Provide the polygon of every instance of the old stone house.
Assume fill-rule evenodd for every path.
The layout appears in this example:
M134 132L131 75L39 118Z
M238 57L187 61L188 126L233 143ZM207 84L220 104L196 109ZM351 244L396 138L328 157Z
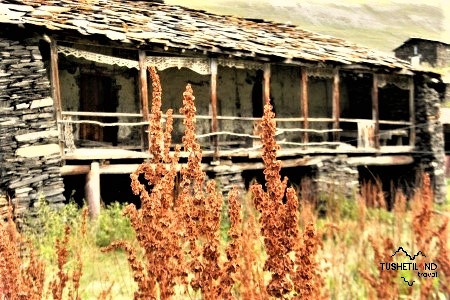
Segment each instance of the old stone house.
M431 67L437 68L449 66L450 60L450 44L439 41L430 40L422 38L410 38L398 47L394 49L395 56L401 59L409 61L413 64L422 65L427 64Z
M396 57L402 59L409 61L414 65L427 68L433 70L442 74L442 79L445 84L439 92L444 95L443 105L441 106L440 119L444 129L445 151L447 156L446 159L446 174L448 178L450 175L450 106L450 44L440 41L430 40L422 38L410 38L394 50Z
M161 77L164 109L175 108L174 142L181 142L182 118L177 112L181 105L181 96L187 82L192 84L196 95L198 136L203 148L205 170L222 182L223 189L259 173L262 168L260 145L253 129L261 116L264 100L270 98L275 107L279 142L282 148L279 152L286 173L297 181L306 175L312 178L316 188L326 194L337 187L350 197L362 179L377 175L389 181L397 177L411 183L418 169L432 173L438 202L443 199L443 143L438 116L440 78L437 74L414 69L409 63L339 39L310 32L291 25L216 15L153 1L0 0L0 162L1 166L0 193L8 194L18 209L24 211L34 206L41 195L54 206L64 203L64 183L77 174L86 177L91 202L98 203L100 178L109 174L128 174L147 157L146 131L151 94L147 67L155 65ZM108 183L107 190L114 190L114 185Z

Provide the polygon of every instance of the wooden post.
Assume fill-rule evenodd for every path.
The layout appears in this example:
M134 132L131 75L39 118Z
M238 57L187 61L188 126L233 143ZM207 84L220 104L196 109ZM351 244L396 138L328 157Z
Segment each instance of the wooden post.
M372 97L372 119L374 123L374 146L377 150L378 149L380 148L379 125L379 114L378 83L378 75L374 73L373 76Z
M216 59L212 58L210 61L211 77L210 82L211 80L210 91L210 99L212 115L211 125L211 129L212 133L216 133L218 131L217 108L217 81L218 65ZM212 138L213 148L214 149L213 160L216 161L219 159L218 136L213 134Z
M333 125L333 129L337 129L336 130L340 128L340 88L339 86L340 84L339 69L335 67L333 81L332 102ZM337 131L333 133L333 139L335 142L339 142L340 138L339 131L338 133Z
M61 97L59 76L58 59L57 42L52 38L50 38L50 67L51 89L52 97L54 101L54 105L56 114L57 127L59 135L59 141L60 153L62 157L64 154L64 134L62 126L59 121L62 119ZM72 126L70 124L66 126Z
M414 89L414 81L413 77L410 77L409 82L409 105L410 121L411 125L410 130L410 146L413 147L415 146L415 136L416 132L415 127L415 118Z
M100 167L98 162L92 162L89 173L86 175L85 194L86 200L88 204L90 215L90 217L94 219L98 217L100 213Z
M263 95L264 105L270 102L270 87L271 71L271 67L269 63L265 63L264 66L264 72L263 76L264 80L263 91Z
M308 108L308 76L307 72L303 67L301 70L301 85L302 91L301 95L302 95L301 99L303 115L304 120L303 125L304 129L308 129L309 126L308 121L308 115L309 117ZM303 141L304 143L308 143L309 139L307 130L305 131L303 135Z
M139 94L143 117L144 121L149 122L149 111L148 94L147 71L147 67L145 63L146 58L146 54L144 50L139 50ZM146 144L148 144L149 138L149 134L148 130L149 126L143 126L142 131L141 138L142 150L146 152Z

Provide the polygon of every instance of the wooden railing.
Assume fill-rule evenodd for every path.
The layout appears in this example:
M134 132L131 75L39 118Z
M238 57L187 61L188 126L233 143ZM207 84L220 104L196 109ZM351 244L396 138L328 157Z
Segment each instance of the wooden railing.
M395 146L406 145L411 137L412 123L405 121L399 121L379 120L379 136L375 134L372 128L373 121L368 119L362 119L340 118L340 128L334 128L334 118L308 118L308 128L303 128L305 117L278 117L274 119L277 123L276 139L282 148L301 148L317 147L334 149L340 146L352 146L356 149L361 148L376 148L377 142L382 146L387 145ZM217 116L218 125L215 132L211 125L212 116L206 115L197 115L198 124L204 126L198 126L197 137L203 148L219 152L225 150L252 151L261 147L257 124L262 118L251 117ZM143 120L143 115L139 113L93 112L81 112L61 111L63 119L58 121L62 128L75 124L90 124L102 127L136 127L145 128L149 123ZM132 122L105 122L94 120L81 119L84 117L100 117L135 118L140 120ZM177 114L173 115L174 121L181 121L186 116ZM142 145L130 145L131 148L139 149ZM174 139L175 144L182 140ZM176 132L180 137L183 132ZM227 126L226 122L234 123ZM240 128L239 132L234 128Z

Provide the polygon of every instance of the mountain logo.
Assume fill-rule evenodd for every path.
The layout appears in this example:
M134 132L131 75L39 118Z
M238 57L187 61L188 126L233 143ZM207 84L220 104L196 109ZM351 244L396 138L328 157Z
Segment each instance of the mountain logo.
M403 249L403 247L399 247L394 253L394 254L390 256L393 257L398 253L401 251L402 252L408 257L409 257L410 260L415 260L416 257L420 255L423 255L421 256L426 257L426 255L422 253L424 252L418 251L416 255L411 256L408 252Z

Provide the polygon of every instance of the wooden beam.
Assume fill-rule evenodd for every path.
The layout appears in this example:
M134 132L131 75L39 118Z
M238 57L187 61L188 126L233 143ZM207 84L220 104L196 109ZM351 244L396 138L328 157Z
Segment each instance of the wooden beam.
M410 77L409 82L409 110L411 127L410 128L410 146L413 147L415 146L415 139L416 135L415 124L415 106L414 85L414 81L413 77Z
M377 150L378 149L380 148L379 129L379 109L378 88L378 75L374 73L373 75L372 96L372 119L374 123L374 146Z
M62 108L61 97L59 76L58 57L57 45L56 41L52 38L50 38L50 67L51 89L52 97L54 101L55 112L56 116L58 133L59 133L59 140L60 154L63 155L64 153L64 136L63 129L62 125L58 121L62 120Z
M86 176L85 193L86 200L88 204L89 209L90 217L94 219L98 217L100 213L100 170L98 162L92 162L89 171Z
M305 68L301 68L301 98L303 117L304 117L303 126L304 129L308 129L309 125L308 120L309 115L308 100L308 76L307 72ZM303 141L304 143L308 143L309 139L307 130L305 131L303 135Z
M411 155L389 155L387 156L372 156L354 157L350 157L346 159L347 163L351 165L358 165L356 166L363 165L406 165L411 164L415 161Z
M269 103L270 101L270 87L271 71L271 67L269 63L265 63L264 66L264 72L263 79L264 77L263 96L264 104Z
M146 122L148 122L150 113L149 111L148 92L147 71L147 67L145 63L146 58L146 54L144 50L139 50L138 55L139 53L139 94L143 119ZM146 152L146 146L149 140L148 126L143 126L141 132L141 138L142 150Z
M335 68L334 72L333 81L332 102L333 125L333 129L337 130L338 129L340 128L340 122L339 124L340 114L340 84L339 69ZM334 141L338 141L340 140L340 136L338 131L337 131L333 133L333 139Z
M218 130L217 109L217 80L218 68L217 59L212 58L210 61L211 78L210 89L210 100L212 117L211 124L211 132L215 134ZM218 160L219 156L218 137L217 135L213 135L212 138L213 149L214 153L213 158L214 160Z

